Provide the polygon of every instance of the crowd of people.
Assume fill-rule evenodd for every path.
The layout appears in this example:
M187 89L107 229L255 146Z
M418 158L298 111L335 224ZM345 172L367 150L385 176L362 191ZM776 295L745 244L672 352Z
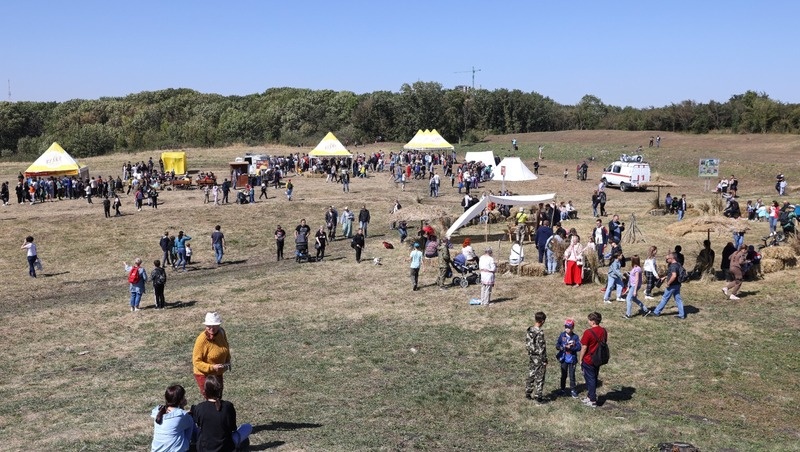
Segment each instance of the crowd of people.
M536 224L531 240L536 247L538 262L544 264L548 274L563 272L565 285L582 287L587 256L596 255L598 268L608 266L604 303L626 302L624 319L631 319L634 304L642 317L662 315L670 300L674 300L679 320L686 318L680 287L687 281L680 246L665 255L666 273L658 272L658 249L651 246L643 261L637 254L626 258L621 246L625 225L616 214L605 224L607 196L602 182L590 199L596 221L584 244L575 228L565 229L564 223L577 219L578 212L572 201L544 203L532 208L519 207L515 215L517 248L511 247L517 266L524 261L522 246L529 218ZM154 426L153 450L187 450L189 442L196 442L202 450L229 450L245 442L252 429L247 423L237 427L234 405L222 399L224 373L231 368L230 347L218 313L207 313L203 330L196 339L192 359L195 382L205 401L186 410L185 387L173 384L166 389L164 403L153 410ZM119 215L118 193L124 190L123 179L129 180L128 192L134 191L137 209L141 209L146 198L156 209L159 186L171 176L156 169L151 161L123 165L123 178L92 178L84 182L71 178L20 179L17 191L18 202L42 202L83 196L90 204L92 197L115 198L114 207ZM491 175L491 169L478 162L456 163L453 157L435 153L389 153L389 173L400 182L427 177L430 197L438 197L442 177L449 177L453 189L458 181L458 193L466 192L461 204L465 211L479 200L469 193ZM581 337L574 333L575 321L567 319L555 345L561 369L560 390L577 399L575 370L579 362L589 392L583 403L591 408L597 405L596 385L601 365L594 360L596 350L609 338L606 330L599 325L603 317L597 311L588 315L588 327ZM496 281L497 264L492 248L486 248L479 257L467 239L451 261L451 240L423 227L408 256L412 292L420 289L420 276L431 242L440 263L436 286L445 291L449 286L448 275L455 258L473 262L480 277L480 305L489 306ZM372 218L365 203L357 213L344 206L342 214L331 204L313 228L304 218L293 230L297 254L313 242L316 261L324 261L329 244L338 239L349 240L357 262L361 262ZM148 273L141 258L123 264L128 277L130 311L139 312L148 283L153 285L155 310L166 308L165 290L168 266L185 272L192 259L191 236L180 230L175 236L165 231L159 242L162 258L153 262L153 269ZM384 170L385 153L380 152L348 159L332 158L315 162L305 154L273 158L274 171L250 181L245 190L248 202L255 202L254 187L261 185L264 197L269 181L279 181L284 171L328 173L327 181L348 185L350 172L357 177ZM547 315L537 311L534 325L526 331L530 368L524 395L541 403L548 360L543 330ZM741 234L723 249L722 268L730 280L721 290L730 300L737 300L745 275L758 258ZM776 200L767 206L758 199L756 203L747 202L746 213L750 220L768 219L774 235L782 213L794 216L794 207L785 202L781 208ZM220 188L215 182L205 187L205 202L225 203L233 186L226 178ZM221 265L226 247L225 236L218 224L208 236L216 264ZM667 193L666 208L681 220L688 207L685 194L675 198ZM21 248L26 250L30 277L36 277L37 249L32 237L27 237ZM275 230L276 260L283 260L286 231L279 224ZM735 203L739 183L732 175L719 190ZM708 242L701 253L704 268L713 266L714 254ZM655 289L665 287L657 306L650 308L638 297L644 289L644 300L655 300ZM405 221L396 225L403 243L407 234ZM488 210L504 211L509 218L512 206L493 206ZM4 182L0 195L7 204L8 184ZM286 197L291 200L293 186L289 178ZM392 213L403 209L396 200ZM622 270L630 262L630 272ZM442 165L442 176L436 170Z

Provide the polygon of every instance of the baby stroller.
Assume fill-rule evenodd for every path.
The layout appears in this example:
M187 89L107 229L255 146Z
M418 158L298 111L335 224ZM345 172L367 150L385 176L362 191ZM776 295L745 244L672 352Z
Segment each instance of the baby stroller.
M468 262L463 254L459 253L453 260L452 263L453 267L460 275L453 278L452 283L453 285L457 285L463 288L467 288L471 284L477 284L481 275L477 274L478 267L477 263L470 261Z
M308 249L308 244L307 240L300 240L296 240L296 249L295 254L297 263L305 262L309 262L311 258ZM303 237L298 237L300 239Z

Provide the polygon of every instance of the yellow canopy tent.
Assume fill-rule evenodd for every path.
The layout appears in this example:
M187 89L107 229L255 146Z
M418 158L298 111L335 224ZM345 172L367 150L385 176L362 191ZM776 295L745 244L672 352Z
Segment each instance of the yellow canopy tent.
M51 146L32 164L26 170L24 174L28 177L71 176L79 176L81 180L89 177L89 170L87 166L81 165L62 148L57 142L53 142Z
M405 150L434 151L452 150L455 148L441 136L436 129L430 130L430 131L426 129L425 131L418 131L416 135L403 147Z
M332 132L328 132L326 136L322 140L309 154L310 156L319 158L322 157L339 156L348 157L352 157L352 155L341 143L334 135Z
M186 159L186 151L168 151L166 152L162 152L161 157L164 164L164 171L167 172L174 170L175 174L186 174L187 170Z

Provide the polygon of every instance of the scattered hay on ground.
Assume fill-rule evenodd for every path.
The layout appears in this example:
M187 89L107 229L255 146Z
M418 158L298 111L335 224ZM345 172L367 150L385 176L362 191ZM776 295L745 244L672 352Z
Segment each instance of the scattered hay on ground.
M683 236L693 232L706 232L710 230L718 234L737 232L744 232L750 229L747 219L734 219L718 216L710 216L704 215L696 218L686 219L674 223L669 225L665 228L667 233L678 236Z

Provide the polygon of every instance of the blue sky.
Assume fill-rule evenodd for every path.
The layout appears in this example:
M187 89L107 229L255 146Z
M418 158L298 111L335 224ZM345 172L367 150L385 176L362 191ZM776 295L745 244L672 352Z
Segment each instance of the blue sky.
M93 1L21 0L2 3L0 14L4 18L0 33L4 49L0 57L1 100L7 99L7 80L11 80L12 101L62 101L75 98L89 99L177 87L227 95L247 95L275 87L348 90L360 93L382 90L398 91L403 83L435 81L447 88L471 84L471 67L481 70L475 74L475 85L492 90L502 88L534 91L563 104L576 104L584 94L593 94L609 105L638 107L662 106L687 100L723 102L748 90L763 92L781 102L800 103L800 46L800 2L792 1L573 1L446 1L360 2L282 1Z

